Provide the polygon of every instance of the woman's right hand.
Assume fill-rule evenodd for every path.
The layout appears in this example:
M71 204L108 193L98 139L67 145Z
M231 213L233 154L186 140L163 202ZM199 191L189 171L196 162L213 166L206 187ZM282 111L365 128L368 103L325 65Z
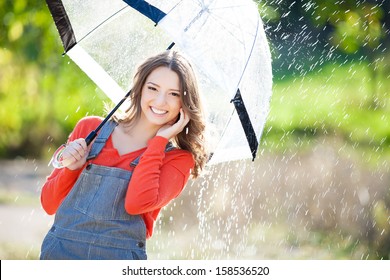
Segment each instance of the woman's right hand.
M62 161L61 159L62 165L71 170L75 170L79 169L84 166L85 163L89 152L89 149L84 138L79 138L67 144L65 148L62 153Z
M161 136L169 140L174 137L183 130L190 120L189 114L185 112L181 107L180 109L179 120L173 120L170 122L162 126L157 132L156 136Z

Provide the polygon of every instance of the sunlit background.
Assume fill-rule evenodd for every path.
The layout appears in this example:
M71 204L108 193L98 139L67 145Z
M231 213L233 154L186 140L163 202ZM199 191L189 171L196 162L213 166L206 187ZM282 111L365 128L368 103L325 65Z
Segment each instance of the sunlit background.
M147 248L149 259L390 259L390 63L390 0L310 0L266 0L257 2L270 43L273 60L274 85L270 113L255 162L241 161L210 167L200 179L189 182L183 193L163 210ZM0 259L38 259L41 242L53 219L44 213L39 202L40 189L51 168L46 166L54 150L64 142L77 121L85 115L103 115L105 96L66 56L61 57L62 46L51 17L44 1L20 0L5 0L0 3Z

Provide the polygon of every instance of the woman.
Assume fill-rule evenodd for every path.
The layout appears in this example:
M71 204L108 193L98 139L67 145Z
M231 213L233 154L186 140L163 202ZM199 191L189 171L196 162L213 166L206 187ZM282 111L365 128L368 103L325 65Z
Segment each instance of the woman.
M104 125L95 141L88 148L84 139L103 119L99 117L87 117L80 120L71 134L62 156L64 161L71 160L71 164L62 169L55 169L44 184L41 195L41 202L44 209L48 214L56 214L54 223L43 241L40 259L146 259L145 241L152 236L154 224L161 209L180 194L190 176L196 178L204 166L208 157L205 150L204 135L205 126L198 88L193 70L189 62L176 51L167 51L148 59L140 65L134 78L130 106L123 115L117 115Z

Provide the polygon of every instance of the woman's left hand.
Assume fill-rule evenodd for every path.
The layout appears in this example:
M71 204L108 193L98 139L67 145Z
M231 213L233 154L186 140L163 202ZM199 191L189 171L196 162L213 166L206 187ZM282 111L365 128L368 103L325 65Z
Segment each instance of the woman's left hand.
M169 140L170 139L174 137L178 134L183 130L190 120L189 116L185 113L183 109L181 107L180 111L180 115L179 120L175 121L172 121L166 124L159 129L156 135L156 136L160 136L165 138Z

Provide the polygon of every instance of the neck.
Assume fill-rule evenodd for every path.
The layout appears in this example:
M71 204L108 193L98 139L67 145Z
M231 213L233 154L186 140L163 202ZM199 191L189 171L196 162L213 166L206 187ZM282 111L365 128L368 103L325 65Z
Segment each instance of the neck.
M146 142L155 136L160 128L159 126L152 125L148 122L141 116L138 120L133 121L130 125L124 125L124 132L129 135L139 139L143 139Z

